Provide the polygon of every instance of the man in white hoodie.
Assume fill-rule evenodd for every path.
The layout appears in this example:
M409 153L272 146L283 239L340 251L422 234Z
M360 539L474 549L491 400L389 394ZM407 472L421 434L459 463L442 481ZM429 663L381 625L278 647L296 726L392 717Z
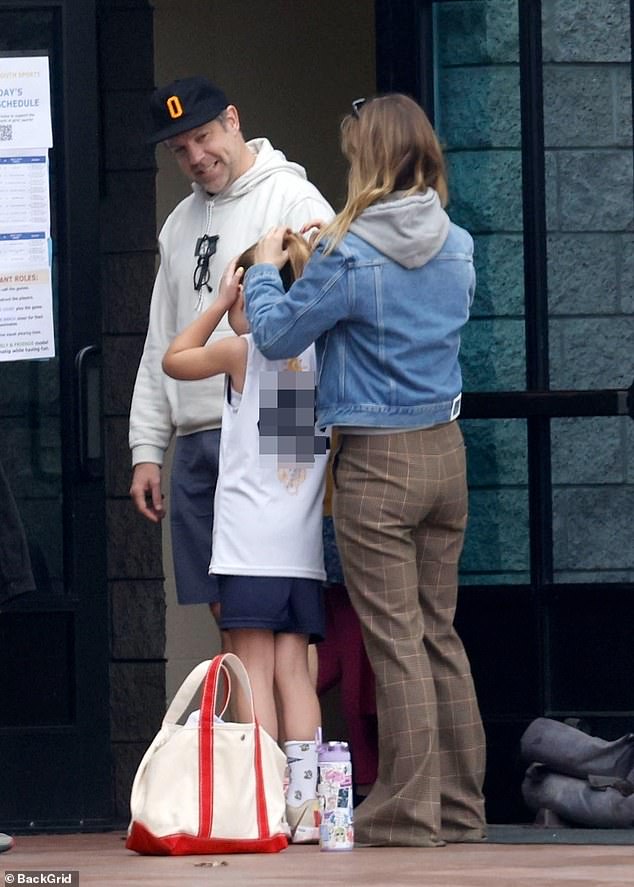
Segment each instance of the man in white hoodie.
M166 377L160 363L171 340L201 312L216 295L222 274L229 262L275 225L285 225L296 231L312 219L330 219L332 208L307 178L303 167L291 162L265 138L244 141L237 108L229 103L223 91L204 77L192 77L176 81L156 90L150 102L154 131L148 143L165 143L192 184L192 194L179 203L168 217L159 235L160 264L153 291L147 337L136 380L131 407L129 441L132 452L133 475L130 494L139 512L154 523L163 519L162 464L173 433L176 437L170 488L170 515L177 596L180 603L217 603L216 579L208 574L223 395L222 377L182 382ZM233 334L225 318L213 337Z

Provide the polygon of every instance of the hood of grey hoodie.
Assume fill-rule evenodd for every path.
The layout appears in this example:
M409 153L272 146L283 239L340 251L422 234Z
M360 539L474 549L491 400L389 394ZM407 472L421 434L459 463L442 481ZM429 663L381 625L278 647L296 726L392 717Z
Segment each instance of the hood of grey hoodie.
M255 154L255 161L249 169L224 189L214 194L210 194L198 183L192 183L193 192L199 193L202 197L216 201L232 200L240 197L247 193L262 181L271 175L281 170L306 180L307 176L305 169L299 164L287 160L283 152L278 149L274 149L267 138L256 138L247 142L248 149Z
M439 196L434 189L429 188L423 193L403 197L403 192L396 192L370 206L351 224L349 231L358 236L397 263L407 268L420 267L430 261L441 249L448 235L450 220L440 203Z

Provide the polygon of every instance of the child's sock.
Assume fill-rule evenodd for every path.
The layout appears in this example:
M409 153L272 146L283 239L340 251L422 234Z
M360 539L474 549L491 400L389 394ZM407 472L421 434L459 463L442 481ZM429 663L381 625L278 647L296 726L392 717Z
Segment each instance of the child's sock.
M300 807L305 801L315 799L318 771L317 744L313 741L289 741L284 743L284 749L287 756L289 771L289 782L286 800L287 805L293 807Z

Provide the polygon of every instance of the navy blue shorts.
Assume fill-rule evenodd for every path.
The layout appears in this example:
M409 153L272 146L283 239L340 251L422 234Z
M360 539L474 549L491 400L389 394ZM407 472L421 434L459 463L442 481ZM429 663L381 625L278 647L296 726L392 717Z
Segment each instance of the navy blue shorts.
M312 644L323 639L325 630L325 619L322 581L313 579L297 578L234 576L218 574L217 578L221 605L219 626L222 630L241 629L264 629L278 633L282 632L308 635Z
M220 430L209 430L176 438L170 483L170 524L175 581L178 603L183 604L212 603L218 601L218 590L216 576L208 574L211 552L214 496L218 473Z

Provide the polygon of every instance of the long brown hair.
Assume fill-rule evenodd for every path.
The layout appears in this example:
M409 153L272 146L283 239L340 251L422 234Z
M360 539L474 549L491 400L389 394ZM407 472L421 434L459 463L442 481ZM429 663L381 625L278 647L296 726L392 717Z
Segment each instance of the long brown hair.
M318 241L327 241L326 252L332 251L347 232L352 222L370 205L396 191L401 191L408 195L425 192L429 186L438 192L442 206L446 205L448 198L445 162L440 144L431 123L422 108L412 99L402 94L395 93L371 98L354 113L347 115L341 123L341 150L349 164L347 200L343 208L319 234Z

